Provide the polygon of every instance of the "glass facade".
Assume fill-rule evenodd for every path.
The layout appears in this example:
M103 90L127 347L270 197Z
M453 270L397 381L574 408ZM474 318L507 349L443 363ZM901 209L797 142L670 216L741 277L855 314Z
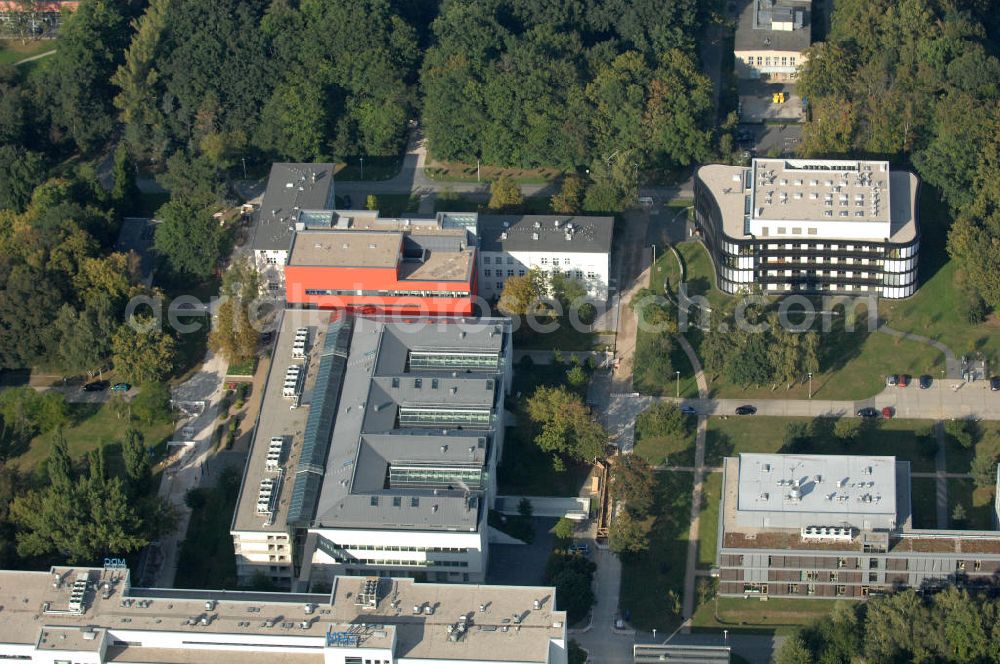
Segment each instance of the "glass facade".
M425 369L430 370L452 370L456 369L469 370L498 371L501 356L497 353L482 352L410 351L409 358L409 366L411 370Z
M459 487L474 490L485 489L486 479L482 466L455 466L412 464L391 464L389 470L389 489L406 488L440 488Z

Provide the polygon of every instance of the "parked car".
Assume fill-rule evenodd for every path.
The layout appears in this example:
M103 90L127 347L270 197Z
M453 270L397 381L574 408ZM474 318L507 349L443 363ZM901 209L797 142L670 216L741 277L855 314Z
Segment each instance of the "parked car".
M888 375L886 378L886 385L890 387L897 385L898 381L898 375Z
M83 390L89 392L96 392L106 390L109 386L109 381L99 380L88 383L83 386Z
M918 383L920 389L929 389L932 384L932 378L928 375L920 375Z
M571 553L576 553L582 555L589 555L589 545L585 543L574 543L569 546L567 550Z
M131 385L127 383L117 383L112 386L112 391L117 392L126 392L131 389Z
M882 417L887 419L891 419L894 414L894 407L887 406L882 408L881 413Z
M737 415L754 415L757 411L756 407L749 405L741 405L734 410Z
M868 418L877 418L879 415L879 411L872 407L867 407L857 410L857 417Z
M1000 376L995 376L990 379L990 387L991 391L1000 391Z
M898 376L897 387L904 388L908 386L910 382L910 375L903 374Z
M679 408L682 414L689 415L697 415L697 410L693 406L687 405L683 405Z

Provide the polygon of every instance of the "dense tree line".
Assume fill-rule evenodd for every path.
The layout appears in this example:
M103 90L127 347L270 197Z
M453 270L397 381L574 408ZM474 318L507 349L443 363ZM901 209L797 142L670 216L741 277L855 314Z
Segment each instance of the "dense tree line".
M995 54L996 12L988 4L972 0L945 3L932 0L844 0L835 4L828 41L813 46L802 72L800 91L809 101L811 119L805 127L802 147L808 155L839 155L872 153L911 163L923 180L937 187L958 216L949 236L948 250L961 266L965 288L974 294L966 308L973 323L981 320L988 307L1000 308L1000 180L1000 63Z
M872 664L892 664L898 662L976 663L1000 662L1000 650L997 645L1000 634L1000 602L996 598L950 587L940 593L922 595L910 590L872 599L862 604L837 603L831 614L787 640L775 656L776 664L810 664L814 662L845 662L862 661Z
M565 0L548 4L525 0L445 0L432 27L432 45L424 57L421 75L422 118L435 157L525 167L595 168L599 163L617 163L632 170L646 167L673 167L708 157L712 143L711 83L699 70L693 44L700 20L694 0L673 0L669 2L610 0Z

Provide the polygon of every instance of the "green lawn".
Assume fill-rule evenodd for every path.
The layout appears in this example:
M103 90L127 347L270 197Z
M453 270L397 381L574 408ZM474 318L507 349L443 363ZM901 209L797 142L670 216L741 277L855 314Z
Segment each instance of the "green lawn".
M687 473L659 473L654 508L657 517L651 536L648 550L640 554L622 554L620 609L631 611L631 624L637 629L647 631L652 629L665 630L676 628L680 623L680 615L674 613L667 593L673 592L679 603L683 596L683 591L692 490L692 476Z
M676 438L661 436L657 436L645 438L640 437L637 433L634 448L634 453L642 457L652 465L662 465L666 459L670 465L693 466L694 462L695 447L696 437L693 425L690 435L685 438Z
M506 175L512 178L517 184L544 184L560 177L563 172L556 169L546 168L533 169L513 168L505 168L482 165L477 178L477 164L467 164L456 162L440 162L435 160L430 162L423 172L429 179L439 182L480 182L488 184L502 175Z
M66 439L71 457L80 458L90 451L109 444L108 453L109 459L117 454L126 429L130 427L138 428L143 434L147 447L155 447L170 439L173 429L173 422L146 425L134 420L130 423L126 411L120 419L111 404L74 404L67 404L70 420L69 424L63 428L63 435ZM38 435L30 441L28 449L22 454L11 459L24 471L30 471L48 458L53 433Z
M702 504L699 523L698 565L702 568L708 568L715 564L716 560L717 534L723 475L721 472L707 474L703 483Z
M972 530L993 530L993 488L976 489L971 479L948 478L949 520L953 519L953 511L957 505L961 504L966 512L965 524L952 522L952 527L959 527Z
M564 471L558 472L554 470L551 455L544 452L528 437L529 427L506 427L503 457L498 472L498 494L504 495L555 496L575 497L580 495L590 471L590 466L579 464L568 464Z
M911 478L911 507L913 514L913 527L920 529L932 529L937 528L936 497L936 478Z
M552 331L539 332L531 329L527 323L522 323L514 335L514 348L521 350L549 350L572 351L586 351L603 349L604 345L600 343L596 332L580 330L573 326L567 317L560 317L554 321L556 326ZM545 319L539 318L538 323L547 329L551 324Z
M679 243L676 247L685 267L685 289L688 297L703 296L709 301L710 306L717 307L731 297L716 288L716 276L715 269L707 251L700 241L690 240ZM694 313L692 309L692 318Z
M836 604L847 600L825 600L788 598L770 598L766 602L759 599L727 598L713 600L699 606L691 622L695 628L726 629L733 629L781 634L788 634L796 631L798 627L807 625L831 612Z
M56 50L57 44L56 40L49 39L39 40L29 40L25 45L19 40L15 39L13 40L0 40L0 65L8 64L12 64L27 58L51 51Z
M970 325L958 312L957 300L962 296L962 287L955 283L957 267L949 258L946 251L946 235L951 219L947 205L940 201L936 191L925 183L921 187L921 248L919 268L920 288L913 297L902 301L880 301L879 314L894 328L926 336L944 342L957 355L978 351L983 352L995 367L1000 360L1000 332L995 322Z
M207 588L232 589L237 587L236 565L233 553L233 541L229 532L239 490L239 474L228 469L223 474L216 487L194 489L195 494L199 496L193 507L186 535L179 552L175 587L202 589Z
M378 194L377 199L378 209L381 217L390 218L399 217L407 213L417 213L420 200L419 196L413 196L405 194ZM366 200L351 201L356 206L365 206Z
M362 157L357 156L348 158L343 162L336 164L335 176L338 181L378 181L391 179L397 175L402 167L403 155L383 156L377 156L365 155L363 159L363 170L362 166Z
M929 427L926 421L901 419L881 420L874 426L863 429L855 441L845 443L832 436L831 431L835 421L831 418L815 418L816 436L792 448L786 444L786 433L791 423L809 424L815 421L810 417L710 417L706 443L706 464L713 465L721 463L721 457L737 455L742 452L790 452L810 454L891 455L911 462L911 470L915 472L930 472L934 470L934 454L937 442L926 443L919 435Z

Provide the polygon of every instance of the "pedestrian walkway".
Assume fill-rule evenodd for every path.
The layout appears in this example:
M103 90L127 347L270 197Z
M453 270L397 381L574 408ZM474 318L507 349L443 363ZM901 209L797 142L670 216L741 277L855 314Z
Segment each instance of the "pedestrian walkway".
M946 377L950 379L961 379L961 364L951 349L941 342L933 339L912 333L900 331L883 324L878 327L878 331L888 335L930 345L936 348L944 354L946 363Z

